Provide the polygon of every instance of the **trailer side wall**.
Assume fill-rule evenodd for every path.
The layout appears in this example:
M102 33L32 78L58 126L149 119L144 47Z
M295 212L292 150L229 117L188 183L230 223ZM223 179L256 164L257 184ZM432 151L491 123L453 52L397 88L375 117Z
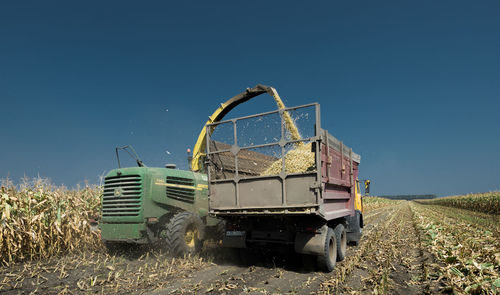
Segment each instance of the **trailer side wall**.
M207 151L209 162L209 188L210 198L209 205L211 213L218 216L237 215L266 214L270 215L309 214L319 215L323 219L330 220L354 214L354 181L357 177L360 157L349 148L320 127L318 103L235 119L208 125L207 142ZM285 123L282 116L283 112L291 112L314 106L315 119L306 121L311 127L312 133L302 139L304 147L307 143L314 161L313 170L309 169L300 173L289 173L287 166L289 159L285 159L289 151L285 148L291 144L296 145L297 140L286 137ZM279 119L276 129L281 128L281 137L275 136L276 142L253 145L245 145L246 140L239 125L241 121L247 121L254 118L265 121L266 116L275 116ZM224 128L230 131L231 137L225 142L220 142L214 131L219 126L230 126ZM261 166L277 164L284 166L273 175L265 175ZM272 148L274 144L282 152L274 159L271 154L258 153L259 148ZM300 123L300 119L306 115L297 116L296 122ZM299 131L308 129L299 125ZM260 140L253 138L251 142ZM262 133L266 130L258 130Z

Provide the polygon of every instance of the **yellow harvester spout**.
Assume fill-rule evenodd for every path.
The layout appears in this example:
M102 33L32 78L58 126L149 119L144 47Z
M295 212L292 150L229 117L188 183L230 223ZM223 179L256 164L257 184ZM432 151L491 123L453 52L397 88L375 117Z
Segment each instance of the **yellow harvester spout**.
M199 171L203 167L201 162L206 153L204 153L206 146L206 128L207 124L211 124L222 120L226 114L238 105L254 97L264 93L267 93L273 97L277 104L279 109L285 108L285 106L275 89L271 87L262 85L259 84L253 88L249 88L244 92L233 97L224 103L222 103L218 109L211 115L205 124L200 133L193 149L193 157L191 163L191 171ZM300 134L288 112L283 112L284 120L287 128L290 132L293 139L297 140L301 138Z

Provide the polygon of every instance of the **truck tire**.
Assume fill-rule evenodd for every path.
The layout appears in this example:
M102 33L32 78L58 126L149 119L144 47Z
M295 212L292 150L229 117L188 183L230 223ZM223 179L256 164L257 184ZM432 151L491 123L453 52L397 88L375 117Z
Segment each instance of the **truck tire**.
M213 238L218 241L222 241L225 235L226 229L226 222L225 220L221 220L220 223L219 221L215 227L215 234Z
M337 243L335 235L334 230L328 227L326 237L324 243L323 252L317 258L318 267L323 270L329 272L333 270L335 266L337 258Z
M205 226L205 239L208 240L212 240L216 242L220 242L223 240L225 233L226 221L224 220L220 220L216 225L212 226Z
M337 247L337 261L342 261L345 259L347 247L347 233L345 228L343 224L338 224L334 229Z
M199 216L189 212L181 212L174 215L166 227L165 241L168 251L175 256L183 256L187 254L193 254L200 251L202 247L205 230L205 226Z

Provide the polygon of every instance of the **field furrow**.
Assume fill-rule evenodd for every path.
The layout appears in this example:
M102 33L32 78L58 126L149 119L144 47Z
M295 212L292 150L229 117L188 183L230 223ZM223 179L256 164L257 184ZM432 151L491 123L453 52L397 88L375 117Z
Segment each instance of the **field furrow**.
M499 223L494 223L498 216L490 216L449 207L445 209L439 206L431 206L414 203L411 206L414 211L417 225L422 234L427 250L432 253L440 264L439 274L446 279L448 291L458 293L496 294L500 285L499 273L500 269L500 254Z
M344 294L423 294L439 288L435 287L437 283L425 275L425 264L428 254L424 252L420 245L419 236L412 221L412 214L407 201L385 209L387 214L383 221L375 225L371 232L364 236L364 240L360 247L360 252L349 258L339 267L340 271L345 268L349 269L349 273L344 280L339 280L333 285L331 280L324 283L328 288L322 291L327 294L339 293Z

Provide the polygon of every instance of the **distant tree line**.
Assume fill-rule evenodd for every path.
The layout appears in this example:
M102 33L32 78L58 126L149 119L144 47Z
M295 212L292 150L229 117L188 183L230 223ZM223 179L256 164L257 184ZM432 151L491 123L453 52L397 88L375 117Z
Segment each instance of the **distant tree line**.
M437 196L433 194L426 194L424 195L384 195L378 196L378 197L396 200L405 200L424 199L432 199L437 198Z

